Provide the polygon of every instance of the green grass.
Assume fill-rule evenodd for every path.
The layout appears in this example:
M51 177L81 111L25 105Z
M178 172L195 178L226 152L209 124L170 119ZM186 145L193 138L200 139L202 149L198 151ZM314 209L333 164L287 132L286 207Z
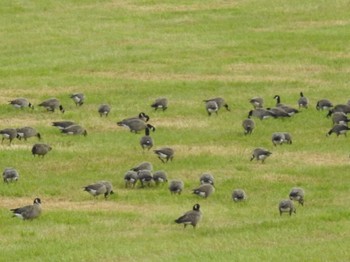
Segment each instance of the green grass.
M11 166L20 171L20 181L10 184L0 183L1 261L19 260L28 261L201 261L350 261L349 153L347 137L325 136L331 126L331 120L314 108L318 99L328 98L335 104L345 104L349 98L349 70L350 66L348 37L350 20L347 1L247 1L172 1L86 1L13 1L5 0L0 3L0 128L34 126L54 149L44 158L33 158L30 151L35 139L26 142L17 140L9 147L7 141L0 145L0 171ZM311 107L288 119L255 120L257 127L251 136L244 136L241 124L251 108L248 99L255 96L264 97L267 108L274 106L273 96L279 94L283 103L295 106L301 90L310 99ZM171 196L166 185L149 188L124 189L123 177L126 171L142 161L150 161L156 170L166 170L170 179L183 179L186 189L181 196ZM142 111L148 113L157 131L151 134L155 141L155 148L168 145L176 150L174 162L162 164L151 151L143 153L139 144L140 135L135 135L116 125L117 121L137 114ZM289 190L296 185L306 190L305 207L297 207L297 215L279 217L277 207L280 200L288 197ZM31 203L36 196L42 199L43 212L40 218L30 222L11 218L10 208ZM116 193L107 200L94 200L81 187L102 179L112 181ZM209 199L201 199L191 194L191 190L198 185L200 173L211 172L216 180L216 191ZM200 202L204 216L197 229L183 228L172 221ZM64 136L49 123L62 119L73 120L87 128L88 137ZM224 97L231 108L231 113L221 109L218 116L207 117L202 100L217 96ZM36 105L50 97L58 97L66 110L65 114L46 112ZM265 164L249 161L253 149L259 145L274 152ZM294 144L273 147L270 136L277 131L291 132ZM8 105L8 101L18 97L27 97L36 109L17 110ZM163 96L169 98L169 109L164 112L154 112L150 106L154 99ZM233 203L231 193L234 188L244 188L249 198L245 203ZM86 103L79 109L68 96L76 91L86 93ZM96 110L101 103L109 103L113 110L108 118L100 118Z

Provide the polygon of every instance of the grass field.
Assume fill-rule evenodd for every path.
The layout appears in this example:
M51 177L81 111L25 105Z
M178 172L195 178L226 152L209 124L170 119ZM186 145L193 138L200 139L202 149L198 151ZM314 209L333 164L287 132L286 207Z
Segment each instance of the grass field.
M26 142L15 139L11 147L6 140L0 145L0 171L12 166L20 172L20 180L15 183L0 183L0 261L257 261L350 261L350 214L349 137L325 136L332 125L325 112L315 110L317 100L328 97L334 104L345 104L349 99L350 48L348 39L350 27L349 2L344 0L330 1L210 0L120 1L107 0L45 1L2 0L0 4L0 129L34 126L53 149L45 158L33 157L30 149L37 139L31 138ZM252 108L248 100L255 96L264 97L266 108L275 106L274 95L281 95L281 102L296 107L301 90L310 100L311 107L288 119L255 119L256 127L252 135L244 136L241 124ZM125 189L123 178L127 170L143 161L150 161L156 170L166 170L169 179L182 179L186 188L180 196L170 194L166 184L158 187ZM151 135L155 142L154 149L167 145L175 149L175 159L164 165L152 151L143 153L139 143L142 134L132 134L115 123L143 111L150 115L150 123L158 129ZM296 215L279 215L278 204L294 186L303 187L306 193L304 207L296 205ZM32 203L35 197L41 197L43 213L37 220L23 221L13 218L9 209ZM100 179L113 182L115 194L105 201L101 196L97 201L81 188ZM191 190L199 184L199 175L210 171L215 177L216 192L206 200L191 194ZM196 229L175 224L174 220L196 203L201 205L203 218ZM72 120L87 128L88 136L65 136L51 125L51 121ZM221 109L218 115L208 117L202 100L218 96L225 98L232 111ZM67 111L50 113L36 105L50 97L58 97ZM294 144L274 147L271 141L272 132L291 132ZM264 163L249 161L254 147L265 147L273 153ZM36 108L19 110L8 105L8 101L25 96ZM157 97L168 97L170 107L164 112L154 110L149 106ZM234 188L244 188L249 198L244 203L234 203L230 196ZM87 97L84 105L77 108L68 95L82 91ZM101 118L96 111L101 103L109 103L113 109L107 118Z

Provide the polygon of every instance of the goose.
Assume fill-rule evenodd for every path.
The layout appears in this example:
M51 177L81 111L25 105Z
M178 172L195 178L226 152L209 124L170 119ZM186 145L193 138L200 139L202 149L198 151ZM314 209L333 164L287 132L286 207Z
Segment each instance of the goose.
M248 114L248 119L253 116L259 118L261 120L262 120L273 117L274 118L276 118L277 117L275 113L270 110L261 108L257 108L259 109L250 110Z
M203 173L200 177L200 184L209 184L214 185L214 178L212 174L208 173Z
M137 172L138 178L141 184L142 189L144 187L146 186L144 185L151 186L153 180L153 176L150 170L141 170Z
M13 139L17 137L17 130L13 128L8 128L0 130L0 134L2 135L2 144L4 140L6 139L10 140L9 141L10 146L11 144L13 140Z
M332 114L332 119L333 125L338 124L348 125L347 124L349 121L350 123L350 119L348 119L347 115L345 113L341 112L336 112Z
M302 207L304 203L304 190L301 188L296 187L292 188L289 194L290 201L291 200L298 201L300 205L301 203Z
M281 145L286 142L284 141L286 140L284 134L279 132L277 133L273 133L272 136L272 142L274 146L279 145Z
M187 212L175 220L176 223L179 224L183 224L184 226L185 229L187 225L192 225L194 229L200 221L202 217L202 213L200 209L200 205L199 204L195 204L193 207L193 209Z
M5 168L5 170L3 172L3 180L6 184L7 183L15 181L18 181L19 177L19 174L17 170L11 167L9 168Z
M250 116L247 119L243 120L242 125L242 126L244 130L244 133L245 135L250 134L252 134L252 130L253 131L255 127L255 123L254 120L251 119Z
M109 195L110 195L114 194L113 187L111 183L112 182L106 181L98 181L100 182L96 182L99 183L104 184L106 188L106 193L104 195L106 199Z
M107 199L109 195L114 193L113 190L112 184L110 182L106 181L100 181L93 184L88 185L83 187L85 189L83 190L87 192L90 194L95 197L96 200L99 195L103 194L105 199Z
M263 148L257 148L253 150L252 156L250 160L251 161L255 158L258 162L260 159L263 164L265 160L265 159L271 155L272 153L267 150Z
M288 144L292 144L292 138L291 134L287 132L283 132L282 134L284 135L284 143Z
M39 143L35 144L34 144L32 148L32 152L33 156L37 155L43 157L50 151L52 150L52 147L47 144Z
M48 99L40 103L38 106L43 107L48 111L53 112L57 109L59 109L63 114L65 111L59 100L55 98L50 98L52 99Z
M35 129L31 127L24 127L22 128L18 128L16 129L17 133L17 137L20 141L23 138L26 142L27 140L27 138L34 137L34 136L38 138L38 140L41 140L41 136L40 133L37 132L36 129Z
M342 134L344 134L344 136L346 136L346 132L350 129L348 126L341 124L337 124L335 125L331 128L331 129L326 135L326 136L330 136L333 132L334 133L338 136Z
M82 93L73 93L75 94L71 94L70 97L74 102L76 106L80 106L84 104L85 100L85 95Z
M103 116L107 117L111 110L111 107L109 105L105 104L101 104L98 109L98 114L99 112L101 118Z
M70 126L69 126L63 129L61 129L61 133L69 135L82 135L87 136L87 132L82 126L78 125L72 125Z
M129 122L134 120L135 119L139 119L145 121L143 122L148 122L149 120L149 116L143 112L140 112L137 117L134 117L126 118L118 122L117 123L118 126L127 126Z
M227 111L230 111L229 107L225 100L226 99L224 99L220 97L215 97L217 98L206 99L208 100L202 100L205 102L211 101L215 101L216 102L218 106L218 110L222 108L223 107L225 107Z
M184 185L183 181L179 180L171 180L169 184L168 188L171 194L176 194L180 195L181 194L183 189L184 189Z
M254 97L250 99L249 98L249 103L253 105L254 109L263 108L264 101L263 98L259 97Z
M276 98L276 107L278 108L282 108L287 114L291 116L294 115L294 114L299 112L298 110L294 108L281 103L281 100L279 95L275 95L274 98L275 100Z
M210 184L203 184L198 187L194 189L193 190L193 194L195 194L204 198L206 198L210 196L215 190L214 186Z
M330 100L326 99L322 99L318 101L316 105L316 109L319 110L328 110L332 108L333 106L333 104Z
M172 148L166 147L165 147L158 149L154 150L154 152L163 163L165 163L169 161L169 160L172 161L174 156L174 150Z
M327 117L329 117L334 113L338 112L342 112L346 114L349 114L350 112L350 105L346 104L339 104L335 106L333 107L335 108L330 109L327 115Z
M149 136L150 132L150 130L151 129L147 128L145 130L145 136L141 137L140 142L140 144L143 150L148 149L146 150L150 150L153 146L154 143L152 137Z
M218 115L218 108L219 110L218 104L214 101L210 100L205 103L205 107L209 117L212 113L216 113L214 114Z
M303 92L300 92L300 99L299 97L297 104L298 102L299 109L302 108L306 108L307 110L309 103L309 102L308 98L304 96Z
M242 189L234 189L232 193L232 197L233 201L237 202L246 200L246 194L244 190Z
M134 188L135 185L138 179L138 177L137 172L130 170L126 172L124 176L125 188L130 187Z
M134 118L136 119L132 119L126 122L118 122L117 124L118 126L122 126L127 128L131 131L129 132L134 132L135 134L139 132L139 131L146 130L144 129L148 128L154 132L156 129L155 127L147 123L140 119Z
M156 185L162 184L163 183L168 182L167 177L167 173L164 171L160 170L153 173L153 179Z
M32 109L34 109L34 106L25 98L16 98L16 99L9 101L9 104L16 108L20 108L23 109L24 107L28 107Z
M56 122L52 122L52 126L57 127L59 129L64 129L72 125L76 125L76 123L72 121L54 121Z
M292 201L293 200L287 199L283 200L281 200L278 207L280 214L281 216L283 212L287 213L291 214L289 215L291 216L293 212L296 213L296 210Z
M276 107L272 108L267 108L267 110L271 112L275 117L276 118L291 117L291 115L287 112L283 109L285 108L279 107Z
M134 167L129 170L137 172L139 171L142 170L147 170L152 171L153 169L153 167L151 163L149 162L141 162L141 163Z
M39 198L35 198L33 202L33 205L29 205L17 208L11 209L12 212L14 217L18 217L24 220L31 220L37 218L41 213L41 199Z
M162 109L164 112L168 107L168 99L166 98L159 98L155 100L151 105L151 107L155 109L156 112L158 109Z

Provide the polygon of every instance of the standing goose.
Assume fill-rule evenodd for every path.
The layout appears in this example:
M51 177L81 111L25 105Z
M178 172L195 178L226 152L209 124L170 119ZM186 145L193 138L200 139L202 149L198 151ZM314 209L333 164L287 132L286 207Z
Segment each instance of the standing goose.
M183 189L184 189L184 185L183 181L179 180L171 180L169 184L168 188L171 194L176 194L180 195L181 194Z
M50 98L52 99L48 99L40 103L38 106L44 107L47 111L53 112L57 109L59 109L63 114L65 111L59 100L55 98Z
M24 107L28 107L32 109L34 109L34 107L27 99L23 98L19 98L9 101L9 104L16 108L19 108L23 109Z
M264 101L263 98L259 97L254 97L250 99L249 102L249 103L253 105L254 109L263 108Z
M244 190L242 189L234 189L232 193L232 197L233 201L237 202L246 200L246 194Z
M293 212L296 213L296 210L292 201L293 200L287 199L285 200L280 201L278 209L279 209L280 215L285 212L285 213L289 213L290 215L291 216Z
M203 173L200 177L200 184L209 184L214 185L214 178L212 174L208 173Z
M186 228L187 225L192 225L194 229L196 226L200 221L202 217L202 214L200 210L200 206L199 204L195 204L192 210L187 212L174 221L179 224L184 224L184 228Z
M130 187L134 188L135 185L138 179L138 177L137 172L130 170L126 172L124 176L125 188Z
M31 220L37 218L41 213L41 202L40 198L35 198L33 202L33 205L29 205L22 207L11 209L11 210L13 213L14 218L15 216L20 218L24 220Z
M294 108L281 103L280 96L275 94L274 99L276 99L276 106L277 108L281 108L290 116L294 115L294 114L299 112L298 110Z
M61 132L65 134L72 135L82 135L87 136L87 132L82 126L78 125L73 125L69 126L63 129L61 129Z
M169 160L172 161L174 156L174 150L172 148L166 147L165 147L158 149L154 150L154 152L163 163L165 163L169 161Z
M76 106L80 106L83 105L84 101L85 103L85 95L82 93L73 93L75 94L71 94L70 97L74 102Z
M8 139L9 141L10 146L11 144L13 139L17 137L17 130L12 128L5 128L7 129L0 130L0 134L2 135L2 144L4 140L4 139Z
M145 121L143 122L148 122L149 120L149 116L143 112L140 112L137 117L134 117L126 118L118 122L117 123L118 126L127 126L129 122L134 120L135 119L139 119Z
M230 111L229 107L225 100L226 99L224 99L220 97L218 97L214 98L205 100L202 101L206 102L210 101L214 101L216 102L218 106L218 110L219 110L223 107L225 107L227 111Z
M72 121L54 121L56 122L52 122L52 126L57 127L59 129L64 129L72 125L76 125L76 123Z
M144 187L145 187L146 184L148 187L151 186L153 180L153 176L150 170L141 170L137 172L138 178L141 184L142 189Z
M272 153L265 149L261 148L257 148L253 150L252 156L250 160L251 161L255 158L258 162L260 159L263 164L265 160L265 159L271 155Z
M338 136L337 137L342 134L344 134L344 136L347 136L346 133L350 128L348 126L341 124L338 124L334 125L332 129L325 135L329 136L333 133L334 133Z
M100 105L98 109L98 114L99 112L101 118L103 116L107 117L111 110L111 107L110 106L106 104L101 104L103 105Z
M15 181L18 181L19 177L19 174L17 170L13 168L5 168L5 170L3 172L3 180L6 184L7 183Z
M272 136L272 142L274 146L279 145L281 145L286 142L284 141L286 140L284 134L279 132L277 133L273 133Z
M301 203L302 207L304 203L304 190L301 188L293 187L295 188L292 188L289 194L289 195L290 200L298 201L300 205Z
M47 144L39 143L35 144L34 144L32 148L32 152L33 156L37 155L43 157L50 151L52 150L52 147Z
M212 113L216 113L214 114L218 115L218 111L219 109L218 104L214 101L210 100L210 101L205 102L205 107L207 112L210 117Z
M260 118L258 119L262 120L273 117L273 118L277 118L276 114L272 111L267 109L260 108L256 108L258 109L250 110L248 114L248 118L249 120L252 116L255 117Z
M131 170L137 172L141 170L147 170L152 171L153 169L153 167L151 163L149 162L143 162L134 167L129 170Z
M34 136L41 140L41 136L40 133L37 132L36 129L35 129L31 127L25 127L16 129L17 131L17 137L20 141L23 138L26 142L27 140L27 138L34 137Z
M150 150L153 146L154 143L152 137L149 136L150 133L149 128L146 128L145 131L145 136L141 137L140 142L140 144L143 150L148 149L146 150Z
M298 103L299 109L302 108L306 108L307 110L309 103L309 102L308 98L304 96L303 92L300 92L300 98L298 99Z
M166 98L159 98L155 100L154 103L151 104L151 108L152 106L155 110L156 111L158 109L162 109L164 112L168 107L168 99Z
M214 186L210 184L203 184L198 187L194 189L193 190L193 194L195 194L204 198L206 198L210 196L215 190Z
M250 116L247 119L243 120L242 125L242 126L244 130L244 134L246 134L244 135L251 134L255 127L255 123L254 120L251 119Z
M341 112L336 112L332 114L332 119L333 125L338 124L348 125L347 124L349 121L350 123L350 119L348 119L347 115L345 113Z
M322 99L318 101L316 105L316 109L319 110L329 110L333 107L333 103L330 100L326 99Z
M165 171L160 170L153 173L153 179L156 185L162 184L163 183L168 182L167 177L167 175Z
M149 124L148 124L144 121L140 119L134 118L136 119L132 119L126 122L118 122L117 124L118 126L122 126L127 128L131 131L129 132L134 132L135 134L141 131L146 129L147 128L151 129L154 133L155 129L156 131L155 127Z

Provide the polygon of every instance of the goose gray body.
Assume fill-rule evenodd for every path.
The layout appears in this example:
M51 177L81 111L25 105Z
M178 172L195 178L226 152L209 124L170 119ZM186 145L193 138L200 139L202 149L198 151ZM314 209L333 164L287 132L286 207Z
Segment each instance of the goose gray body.
M140 119L136 118L126 121L122 122L118 122L117 125L120 126L128 128L130 132L134 132L135 134L139 132L148 128L149 129L153 131L155 131L156 130L154 126L151 125Z
M162 109L164 112L168 107L168 99L166 98L159 98L155 100L151 105L155 110L155 111L159 109Z
M59 109L63 114L65 111L59 100L55 98L50 98L52 99L48 99L40 103L38 106L43 107L48 111L53 112L57 109Z
M232 193L232 197L233 201L237 202L246 200L246 194L244 190L242 189L234 189Z
M153 139L150 135L150 133L149 128L146 128L145 130L145 134L142 138L141 136L140 143L140 145L144 151L145 149L150 150L153 146L154 144Z
M183 215L176 219L175 222L179 224L183 224L184 226L185 229L187 225L192 225L194 229L195 228L202 218L202 213L200 209L200 205L199 204L195 204L193 207L193 209L187 212Z
M281 103L281 100L279 95L275 95L274 98L275 100L276 98L276 107L279 108L283 109L289 116L291 116L299 112L300 111L292 107Z
M336 112L332 114L332 121L333 125L338 124L348 125L347 124L349 121L350 123L350 119L348 119L347 115L345 113L341 112Z
M328 110L332 108L333 106L333 104L330 100L326 99L322 99L318 101L316 105L316 109L319 110Z
M70 97L74 102L76 106L80 106L84 104L85 100L85 95L82 93L73 93L75 94L71 94Z
M290 200L299 201L297 202L303 206L304 202L304 196L305 194L303 189L301 188L296 187L292 188L289 194L289 195Z
M153 169L153 165L149 162L145 162L147 161L143 162L142 162L136 166L130 169L131 170L137 172L141 170L147 170L152 171Z
M78 125L73 125L69 126L63 129L61 129L61 131L63 134L72 135L82 135L87 136L87 132L82 126Z
M272 113L275 117L275 118L279 118L290 117L292 116L287 112L283 109L285 108L279 107L275 107L273 108L267 108L268 111Z
M7 129L0 130L0 134L2 135L2 144L4 140L6 139L10 140L9 141L10 146L12 142L17 136L17 130L13 128L5 128Z
M106 181L99 181L99 182L85 186L84 189L84 190L96 198L100 195L104 194L105 200L111 194L113 194L113 188L110 182Z
M6 184L7 183L15 181L18 181L19 178L19 174L17 170L13 168L5 168L2 175L3 175L3 180Z
M52 150L52 147L47 144L41 143L36 143L38 144L34 144L32 148L32 152L33 156L37 155L43 157L50 151Z
M125 188L130 187L134 188L135 185L138 179L138 175L137 172L130 170L126 172L124 176Z
M29 205L17 208L11 209L11 210L14 216L18 217L24 220L31 220L37 218L41 213L41 202L40 198L35 198L33 202L33 205Z
M292 144L292 135L291 134L287 132L283 132L282 134L284 135L284 143L288 144Z
M169 184L168 188L171 194L179 194L179 195L181 194L183 189L184 189L184 185L183 181L179 180L171 180Z
M17 137L20 141L22 138L26 141L29 138L33 137L37 137L40 141L41 137L40 133L34 128L32 127L24 127L22 128L17 128Z
M214 185L214 178L212 174L208 173L203 173L200 177L200 184L209 184Z
M143 112L140 112L137 117L132 117L126 118L118 122L117 123L118 126L127 126L129 122L134 120L137 119L143 120L144 122L148 122L149 120L149 116Z
M214 186L210 184L203 184L198 187L194 189L193 190L193 194L195 194L204 198L206 198L210 196L215 190Z
M107 117L111 110L111 107L110 106L106 104L101 104L103 105L100 105L98 109L98 114L99 112L101 118L103 116Z
M112 186L111 182L103 180L103 181L96 182L99 183L104 184L106 188L106 193L104 195L106 199L109 195L114 194L113 185Z
M275 118L277 117L275 113L267 109L260 108L256 108L258 109L250 110L248 114L248 119L250 119L250 117L255 117L261 119L259 120L263 120L269 118Z
M277 132L272 134L272 139L271 139L274 146L279 145L283 145L281 144L285 143L285 136L284 134L280 132Z
M141 184L141 187L150 186L152 185L153 177L152 172L149 170L141 170L137 172L138 178Z
M335 106L331 109L330 108L328 115L327 113L327 117L328 117L337 112L341 112L347 114L349 114L350 112L350 105L346 104L339 104Z
M154 152L163 163L165 163L169 161L169 160L172 161L174 156L174 150L172 148L166 147L165 147L158 149L154 150Z
M9 104L16 108L20 108L22 109L26 107L28 107L32 109L34 109L34 106L25 98L19 98L9 101Z
M212 113L215 113L217 116L219 108L218 104L214 101L210 100L210 101L205 102L205 107L207 112L210 117Z
M272 153L269 151L263 148L257 148L253 150L252 156L250 160L251 162L254 159L258 160L257 161L261 160L262 163L264 163L265 159L271 155Z
M342 134L345 136L348 134L346 134L349 129L350 131L350 127L347 126L342 124L337 124L333 126L327 134L327 136L329 136L333 133L334 133L338 136Z
M264 103L264 99L260 97L254 97L250 99L249 98L249 103L255 108L253 109L262 108L263 108Z
M248 118L244 120L243 119L242 126L244 130L244 133L245 135L250 134L252 133L255 127L255 124L254 119L253 121L250 117Z
M156 185L162 184L168 182L167 175L167 173L165 171L161 170L157 171L156 170L153 174L153 179Z
M59 129L64 129L72 125L76 125L76 123L72 121L54 121L56 122L52 122L52 126L57 127Z
M219 110L223 107L226 108L227 111L230 111L230 109L224 98L218 97L214 98L208 99L203 101L205 102L214 101L216 102L218 106L218 110Z
M307 109L309 105L309 101L307 97L304 96L303 92L300 92L300 97L297 102L300 110L300 108L305 108Z
M285 199L285 200L280 201L278 208L281 216L283 212L284 213L289 213L290 217L292 214L292 213L296 213L296 210L294 206L293 201L289 199Z

